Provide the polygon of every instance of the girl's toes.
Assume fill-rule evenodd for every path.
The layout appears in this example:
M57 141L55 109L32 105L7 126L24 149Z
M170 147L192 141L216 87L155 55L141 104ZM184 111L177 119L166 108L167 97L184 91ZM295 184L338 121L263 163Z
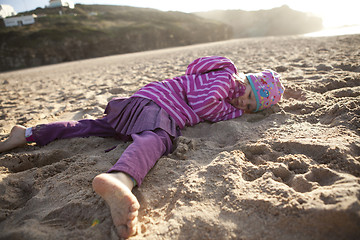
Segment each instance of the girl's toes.
M137 222L137 219L132 220L127 222L127 227L130 229L135 227Z
M129 226L128 231L129 236L132 236L136 234L137 233L137 229L136 226L134 226L130 228Z
M139 210L140 206L138 203L134 203L136 204L131 205L129 209L131 211L129 212L134 212Z
M128 227L124 225L119 226L117 228L117 232L119 236L125 238L129 237L128 231Z
M135 219L138 215L138 211L134 211L136 212L130 212L128 215L128 219L131 220Z

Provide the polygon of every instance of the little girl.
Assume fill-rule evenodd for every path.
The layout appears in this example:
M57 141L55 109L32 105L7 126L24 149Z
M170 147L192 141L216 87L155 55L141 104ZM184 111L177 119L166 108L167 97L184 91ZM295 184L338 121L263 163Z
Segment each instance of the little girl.
M153 82L146 85L129 98L114 98L108 104L103 118L92 120L87 119L78 121L58 122L40 125L30 128L16 126L12 128L9 138L0 144L0 153L30 142L43 146L56 139L94 136L119 138L125 141L133 140L116 163L107 173L103 173L95 177L93 181L93 188L109 205L113 221L119 236L126 238L135 234L139 204L136 198L131 192L134 187L141 185L145 176L160 157L172 152L174 140L181 135L180 130L186 126L192 126L203 121L216 122L235 118L240 116L245 112L250 113L260 111L277 103L283 94L284 88L280 81L280 76L272 70L268 70L255 74L239 74L232 61L224 57L213 56L200 58L191 63L188 67L184 76L169 79L159 82Z

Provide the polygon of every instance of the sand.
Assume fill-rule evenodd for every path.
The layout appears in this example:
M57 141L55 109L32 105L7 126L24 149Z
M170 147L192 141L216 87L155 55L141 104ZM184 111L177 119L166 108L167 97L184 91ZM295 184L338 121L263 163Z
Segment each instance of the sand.
M271 68L282 74L286 92L280 105L260 113L246 115L237 119L211 124L206 122L184 129L175 152L161 158L147 176L142 186L133 190L141 205L137 235L130 239L241 239L245 240L270 239L360 239L360 48L360 35L316 38L304 37L277 37L235 40L79 61L4 73L0 73L0 139L6 139L13 124L22 124L29 127L41 123L68 119L96 118L101 116L108 100L116 96L129 96L146 83L182 75L190 62L199 57L209 55L219 55L231 58L242 72L246 73ZM90 137L55 141L44 147L28 145L0 155L0 239L117 239L108 209L103 200L92 191L91 182L94 176L108 170L117 160L128 144L109 138ZM103 151L114 146L118 146L110 152Z

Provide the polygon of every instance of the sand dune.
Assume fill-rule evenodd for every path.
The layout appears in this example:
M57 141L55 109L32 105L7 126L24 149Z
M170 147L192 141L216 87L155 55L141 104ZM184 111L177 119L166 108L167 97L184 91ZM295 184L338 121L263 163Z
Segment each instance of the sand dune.
M271 68L281 73L287 90L280 105L261 113L246 115L237 119L213 124L205 123L184 130L175 152L160 159L146 178L142 186L134 190L141 204L138 232L132 239L305 239L360 239L360 78L360 35L318 38L292 37L262 38L237 40L108 57L34 68L0 74L0 139L4 139L14 124L32 125L63 119L95 118L101 116L108 100L115 96L129 96L146 83L182 75L190 62L200 56L217 55L229 57L245 73ZM42 148L31 145L0 154L0 239L116 239L109 211L102 199L92 191L91 182L94 176L109 169L117 160L128 144L112 139L90 137L56 141ZM113 146L117 147L109 152L103 151Z

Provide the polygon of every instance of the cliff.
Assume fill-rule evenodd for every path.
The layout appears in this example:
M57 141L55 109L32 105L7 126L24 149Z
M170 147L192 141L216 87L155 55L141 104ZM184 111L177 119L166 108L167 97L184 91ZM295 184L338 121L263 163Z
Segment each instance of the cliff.
M251 11L233 10L220 10L205 12L199 12L195 14L204 18L223 22L231 26L234 34L234 38L255 37L270 36L287 35L302 34L317 31L323 29L322 19L311 14L297 11L291 9L285 5L281 7L268 10Z
M39 16L34 25L20 27L6 28L3 25L0 29L0 71L4 71L23 68L103 56L141 51L200 43L230 39L232 35L231 27L219 22L204 19L193 14L188 14L180 12L166 12L150 9L119 6L87 5L76 5L76 9L39 9L24 14L35 14ZM58 11L62 10L62 16Z
M252 37L299 34L315 31L322 28L322 20L305 13L295 11L285 6L276 9L247 12L239 10L215 11L191 14L179 12L165 12L153 9L102 5L77 5L74 9L58 8L39 8L33 11L22 13L22 15L36 14L38 17L35 24L29 26L6 28L0 25L0 71L4 71L77 60L133 52L187 45L245 37Z

